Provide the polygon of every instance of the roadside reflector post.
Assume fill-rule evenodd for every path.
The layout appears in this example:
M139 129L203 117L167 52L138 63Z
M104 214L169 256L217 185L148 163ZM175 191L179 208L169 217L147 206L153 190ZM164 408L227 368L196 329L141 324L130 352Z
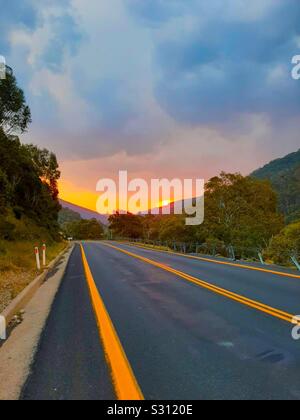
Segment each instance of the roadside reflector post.
M292 257L291 255L291 259L292 261L300 272L300 265L296 257L296 256L293 255Z
M233 246L231 244L229 247L229 252L231 256L231 259L234 261L236 261L235 250Z
M5 317L0 315L0 340L6 340L7 336L6 338L6 321Z
M215 246L213 246L213 256L215 257L217 253L217 250Z
M46 249L46 244L43 244L43 249L42 247L43 251L43 266L45 267L47 262L46 259L46 253L47 247Z
M35 252L36 260L37 270L39 271L41 270L40 257L39 252L39 248L37 247L35 247Z
M263 257L262 252L258 252L258 254L260 261L262 265L265 265L265 262Z

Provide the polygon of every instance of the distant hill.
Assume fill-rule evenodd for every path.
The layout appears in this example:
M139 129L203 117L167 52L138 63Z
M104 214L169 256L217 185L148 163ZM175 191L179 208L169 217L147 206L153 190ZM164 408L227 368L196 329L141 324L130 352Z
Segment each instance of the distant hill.
M108 226L108 216L100 214L91 210L85 208L63 200L60 200L60 203L63 208L66 208L80 215L82 219L86 219L90 220L91 219L95 219L101 222L104 226Z
M299 151L288 155L283 158L275 160L268 164L262 168L257 170L250 175L258 179L267 179L272 183L273 187L278 193L280 202L280 209L286 216L288 223L296 220L300 220L300 149Z
M184 213L185 207L184 199L180 201L170 202L170 204L168 205L163 206L154 208L148 211L141 212L141 215L146 215L150 213L154 214L158 214L162 215L165 210L170 212L171 215L175 214L175 206L179 205L178 204L182 207ZM194 200L193 206L195 206L196 203L196 199L192 199Z
M62 227L72 222L79 221L82 219L79 213L76 212L68 208L64 207L59 211L58 221L60 226Z

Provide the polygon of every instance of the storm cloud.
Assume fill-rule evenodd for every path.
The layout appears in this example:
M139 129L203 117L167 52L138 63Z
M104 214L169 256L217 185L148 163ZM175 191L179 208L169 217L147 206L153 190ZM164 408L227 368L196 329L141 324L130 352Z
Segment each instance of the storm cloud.
M219 165L220 157L216 151L218 143L230 151L239 142L239 147L246 152L258 148L262 158L271 145L273 155L293 151L299 141L300 84L291 78L291 57L300 52L300 6L298 0L212 0L208 2L201 0L102 0L65 0L61 1L11 0L2 7L0 19L1 29L0 54L6 55L7 61L13 68L25 92L33 114L33 124L27 139L54 149L63 160L88 160L123 154L122 156L159 156L171 149L173 158L181 153L182 143L192 155ZM262 161L253 157L253 168Z

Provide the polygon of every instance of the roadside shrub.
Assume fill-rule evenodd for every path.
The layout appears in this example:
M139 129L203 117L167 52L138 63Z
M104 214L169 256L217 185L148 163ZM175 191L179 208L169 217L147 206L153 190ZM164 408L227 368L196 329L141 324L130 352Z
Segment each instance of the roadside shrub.
M5 213L6 208L7 206L9 195L9 185L8 180L6 175L2 170L0 167L0 211L2 214Z
M224 242L216 238L211 237L207 239L205 245L207 248L209 254L216 255L226 256L226 247Z
M7 252L4 243L0 242L0 256L5 256Z
M17 206L13 208L13 212L15 216L15 217L17 220L21 220L23 213L24 212L22 208L18 206Z
M281 231L280 235L277 235L271 240L270 245L265 254L266 257L270 259L277 264L289 264L291 261L291 256L295 256L296 258L300 259L300 221L289 225Z
M9 222L8 220L4 218L0 218L0 238L5 240L10 241L14 240L15 225L14 224Z

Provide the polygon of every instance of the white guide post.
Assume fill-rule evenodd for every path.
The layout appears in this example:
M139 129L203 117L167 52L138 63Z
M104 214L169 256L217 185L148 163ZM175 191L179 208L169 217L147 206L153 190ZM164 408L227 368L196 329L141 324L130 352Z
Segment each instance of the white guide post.
M36 260L37 270L39 271L41 270L40 257L39 252L39 248L37 247L35 247L35 252Z
M43 244L43 266L45 267L47 262L46 259L46 251L47 249L46 244Z

